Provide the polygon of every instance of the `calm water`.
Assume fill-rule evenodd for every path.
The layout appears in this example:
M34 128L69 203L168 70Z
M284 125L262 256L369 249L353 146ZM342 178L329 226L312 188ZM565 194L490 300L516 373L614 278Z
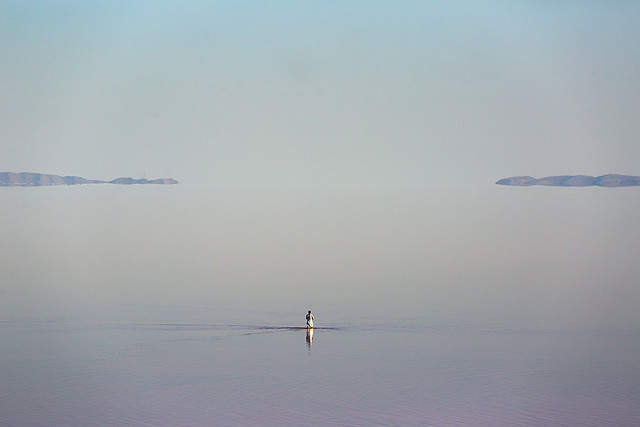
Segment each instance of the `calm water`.
M172 425L362 425L473 425L640 425L640 265L638 261L640 191L636 189L564 188L503 188L418 190L306 190L250 191L194 188L182 185L167 188L102 186L1 189L0 194L0 388L0 426ZM315 311L317 327L312 340L303 328L307 309Z
M624 329L603 330L517 327L501 324L478 324L431 318L395 318L376 323L364 318L326 324L316 312L318 327L309 338L306 330L261 312L264 323L221 323L205 311L148 308L133 315L121 312L106 312L49 318L5 316L0 324L2 340L0 351L0 425L73 425L409 425L638 425L640 421L640 331Z

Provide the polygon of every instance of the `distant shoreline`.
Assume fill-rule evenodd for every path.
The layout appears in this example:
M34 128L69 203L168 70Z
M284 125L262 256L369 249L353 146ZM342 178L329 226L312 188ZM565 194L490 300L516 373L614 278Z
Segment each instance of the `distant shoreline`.
M499 185L518 186L532 186L536 185L547 186L574 187L599 186L602 187L621 187L640 186L640 176L634 176L614 174L609 174L595 177L584 175L569 175L551 176L537 179L529 176L519 176L501 179L495 183Z
M9 187L26 187L43 186L66 185L103 184L134 185L154 184L159 185L169 185L178 184L178 181L172 178L162 178L150 180L146 179L136 179L128 177L121 177L109 181L88 179L76 176L64 176L27 172L16 173L12 172L0 172L0 186Z

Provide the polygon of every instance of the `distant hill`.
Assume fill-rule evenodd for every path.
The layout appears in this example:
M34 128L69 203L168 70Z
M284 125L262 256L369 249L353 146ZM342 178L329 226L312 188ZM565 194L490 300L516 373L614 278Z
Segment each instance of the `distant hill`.
M11 172L0 172L0 186L41 186L64 185L97 184L119 184L123 185L142 184L162 184L166 185L179 183L175 179L169 178L163 178L150 180L144 179L135 179L126 177L122 178L118 178L110 181L93 180L75 176L63 176L26 172L17 173Z
M542 185L545 186L580 187L590 186L613 187L617 187L640 186L640 176L633 176L613 174L608 174L596 177L583 175L566 175L545 177L537 179L529 176L520 176L501 179L495 183L499 185L522 186Z

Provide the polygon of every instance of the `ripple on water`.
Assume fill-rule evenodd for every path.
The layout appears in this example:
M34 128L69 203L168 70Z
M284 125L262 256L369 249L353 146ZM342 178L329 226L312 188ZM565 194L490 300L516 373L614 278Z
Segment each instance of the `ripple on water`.
M305 329L248 325L158 324L91 329L52 341L66 343L54 352L34 354L28 345L16 353L3 350L0 422L4 425L301 425L567 425L640 425L640 362L636 356L621 361L591 356L591 348L585 344L579 354L565 353L560 359L548 350L562 347L553 334L516 336L507 334L477 338L471 330L457 335L450 330L365 328L317 329L311 347L307 345ZM634 336L623 337L617 344L636 350ZM91 350L83 347L93 342Z

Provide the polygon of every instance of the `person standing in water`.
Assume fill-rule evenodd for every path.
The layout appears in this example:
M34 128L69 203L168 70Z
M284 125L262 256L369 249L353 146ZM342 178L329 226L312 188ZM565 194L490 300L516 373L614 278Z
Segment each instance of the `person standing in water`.
M313 321L314 317L311 311L312 310L309 310L306 316L307 326L307 328L313 328Z

